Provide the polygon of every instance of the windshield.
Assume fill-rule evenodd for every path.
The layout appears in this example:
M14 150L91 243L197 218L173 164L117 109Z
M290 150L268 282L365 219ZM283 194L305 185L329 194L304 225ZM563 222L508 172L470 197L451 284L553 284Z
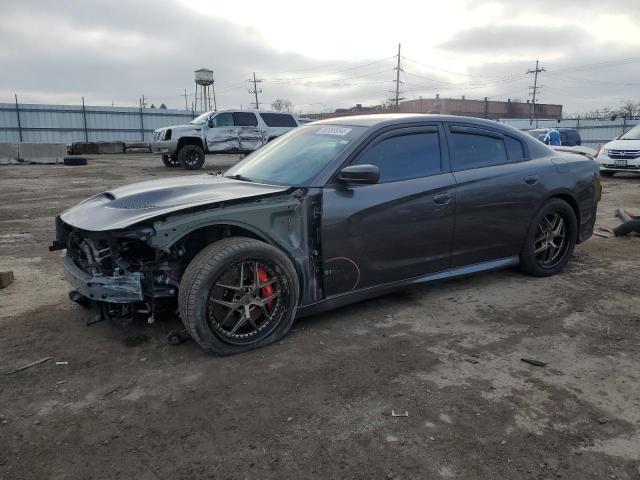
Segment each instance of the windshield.
M206 122L213 112L205 112L194 119L190 122L188 123L191 124L202 124Z
M618 139L623 140L640 140L640 125L636 125L636 126L632 128L619 137Z
M224 177L234 177L262 183L296 186L305 186L326 166L363 134L367 127L327 125L310 125L296 128L292 130L256 151L225 173Z

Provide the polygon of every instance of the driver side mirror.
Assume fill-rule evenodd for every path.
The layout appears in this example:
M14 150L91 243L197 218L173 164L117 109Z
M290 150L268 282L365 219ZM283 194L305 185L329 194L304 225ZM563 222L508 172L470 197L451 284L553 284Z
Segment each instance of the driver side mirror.
M368 164L362 165L353 165L343 168L340 172L337 178L341 181L348 184L376 184L379 179L379 168L376 166Z
M207 124L209 128L213 128L215 127L214 123L212 119L209 119Z

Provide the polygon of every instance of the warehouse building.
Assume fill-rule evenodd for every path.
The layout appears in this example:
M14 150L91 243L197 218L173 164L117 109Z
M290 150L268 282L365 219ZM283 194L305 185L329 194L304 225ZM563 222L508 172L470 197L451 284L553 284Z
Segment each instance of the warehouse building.
M525 102L497 101L490 100L486 97L482 100L474 100L466 99L464 95L460 98L442 98L438 94L433 98L422 98L400 102L399 109L400 113L426 113L469 116L496 120L502 118L516 119L521 118L530 118L533 105L529 101ZM542 119L562 119L562 105L550 104L535 104L534 117Z

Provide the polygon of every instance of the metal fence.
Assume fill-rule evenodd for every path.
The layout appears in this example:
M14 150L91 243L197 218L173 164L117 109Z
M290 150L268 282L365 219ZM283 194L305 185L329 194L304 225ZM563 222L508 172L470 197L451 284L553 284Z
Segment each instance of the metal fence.
M615 120L607 119L578 119L550 120L537 120L537 127L530 125L529 120L525 119L502 119L498 121L522 130L528 130L532 128L549 128L553 127L558 128L573 128L577 130L581 137L583 145L595 148L600 144L607 143L620 135L632 127L640 123L640 119L634 119L616 118Z
M77 142L123 141L128 142L149 142L154 129L167 126L188 123L200 112L179 110L126 107L87 106L83 105L52 105L22 104L17 103L0 103L0 142L32 142L41 143L46 142L71 144Z

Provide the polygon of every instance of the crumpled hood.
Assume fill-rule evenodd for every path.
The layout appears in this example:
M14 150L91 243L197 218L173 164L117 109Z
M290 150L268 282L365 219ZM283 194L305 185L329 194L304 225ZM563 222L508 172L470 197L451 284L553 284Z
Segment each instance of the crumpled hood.
M185 209L222 202L247 199L286 192L290 187L268 185L248 182L205 174L204 175L186 176L141 182L103 192L87 199L62 213L60 217L65 223L84 230L93 231L105 231L124 228L161 215Z
M202 130L202 124L195 125L189 124L185 124L181 125L177 125L159 128L154 130L154 132L162 132L171 129L174 135L178 133L182 135L195 134L199 135Z

